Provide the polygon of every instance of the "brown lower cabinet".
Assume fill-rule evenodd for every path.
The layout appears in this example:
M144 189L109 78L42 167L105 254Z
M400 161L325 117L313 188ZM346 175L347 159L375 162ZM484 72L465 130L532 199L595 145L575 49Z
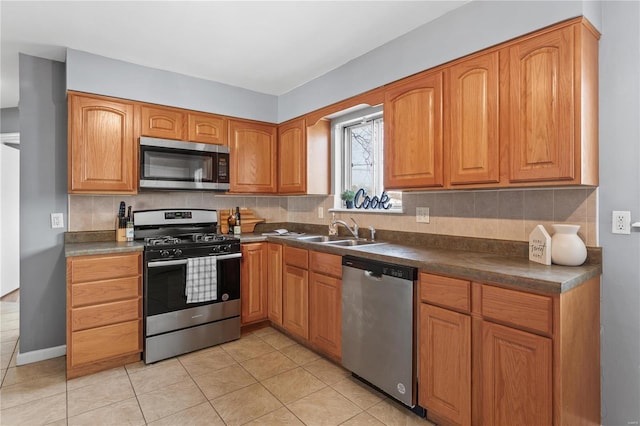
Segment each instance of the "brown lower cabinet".
M282 307L283 309L282 296L283 266L283 246L280 244L268 243L267 250L267 288L268 310L268 317L271 322L282 327L283 318Z
M421 273L419 287L419 313L418 356L419 404L427 409L428 417L441 424L464 425L531 425L600 424L599 296L600 279L596 277L566 292L550 294L526 292L452 278Z
M140 360L142 348L142 262L141 253L132 253L67 257L67 378L72 378Z
M309 315L310 341L317 348L323 352L332 355L336 359L341 359L341 334L342 318L341 313L342 309L341 293L342 285L341 256L311 251L310 256L310 267L311 271L309 281Z
M303 339L308 340L309 336L309 318L308 314L309 292L308 286L309 282L308 265L308 250L288 246L284 246L284 253L283 280L283 325L284 329Z
M241 268L241 323L246 324L267 319L267 278L268 260L267 243L263 242L241 244L241 251L242 255Z

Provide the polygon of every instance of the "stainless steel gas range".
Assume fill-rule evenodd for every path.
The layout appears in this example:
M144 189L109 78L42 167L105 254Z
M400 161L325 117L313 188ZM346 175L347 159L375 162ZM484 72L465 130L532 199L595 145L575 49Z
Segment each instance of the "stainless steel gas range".
M218 218L216 210L194 209L163 209L159 210L143 210L134 212L134 239L144 241L144 287L143 291L144 321L144 362L149 363L240 338L240 268L241 256L239 239L216 233Z

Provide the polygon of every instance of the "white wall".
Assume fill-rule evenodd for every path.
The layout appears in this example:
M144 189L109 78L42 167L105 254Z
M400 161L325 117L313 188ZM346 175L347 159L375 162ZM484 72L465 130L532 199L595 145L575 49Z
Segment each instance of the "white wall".
M0 296L3 296L15 290L19 287L19 189L19 165L20 151L16 148L1 144L0 149Z

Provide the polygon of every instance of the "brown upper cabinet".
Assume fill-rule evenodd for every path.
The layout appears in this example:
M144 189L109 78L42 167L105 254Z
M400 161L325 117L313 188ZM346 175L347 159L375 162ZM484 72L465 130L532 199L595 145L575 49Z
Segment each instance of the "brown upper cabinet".
M538 182L551 181L560 183L598 185L598 41L599 35L582 19L575 24L548 31L513 44L509 50L510 94L510 182Z
M576 18L468 56L387 86L385 94L385 189L403 189L546 186L551 185L598 185L598 34L584 18Z
M306 124L305 119L298 119L287 123L278 127L278 145L279 149L278 164L278 193L306 193L307 173L306 174L307 157Z
M189 112L188 115L188 141L220 145L228 145L227 132L228 119L223 117L211 114L193 113Z
M443 187L443 149L442 74L439 70L432 73L425 73L390 86L385 95L384 110L385 130L385 142L384 185L385 189L397 189L439 187Z
M139 110L134 103L98 96L79 94L68 92L68 139L68 193L97 193L132 194L137 192L137 115Z
M169 108L152 105L141 105L141 135L145 136L169 139L174 139L178 140L184 138L184 126L186 114L184 110L173 108Z
M329 194L330 180L330 121L323 119L313 124L303 118L284 123L278 127L278 192L282 194Z
M449 162L448 184L453 185L481 183L498 183L500 179L500 163L499 152L500 148L499 125L499 52L495 51L460 62L447 70L449 95L448 101L449 119L448 136Z
M275 193L277 189L277 176L276 172L277 162L277 129L275 125L239 120L229 120L230 171L230 191L238 193Z

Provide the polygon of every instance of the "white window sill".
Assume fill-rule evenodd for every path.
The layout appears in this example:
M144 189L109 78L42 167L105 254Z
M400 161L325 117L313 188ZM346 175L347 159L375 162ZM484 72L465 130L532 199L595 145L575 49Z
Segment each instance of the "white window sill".
M394 210L376 209L361 209L353 208L349 209L345 208L332 208L327 210L329 212L348 213L355 213L378 214L402 214L405 212L401 209Z

